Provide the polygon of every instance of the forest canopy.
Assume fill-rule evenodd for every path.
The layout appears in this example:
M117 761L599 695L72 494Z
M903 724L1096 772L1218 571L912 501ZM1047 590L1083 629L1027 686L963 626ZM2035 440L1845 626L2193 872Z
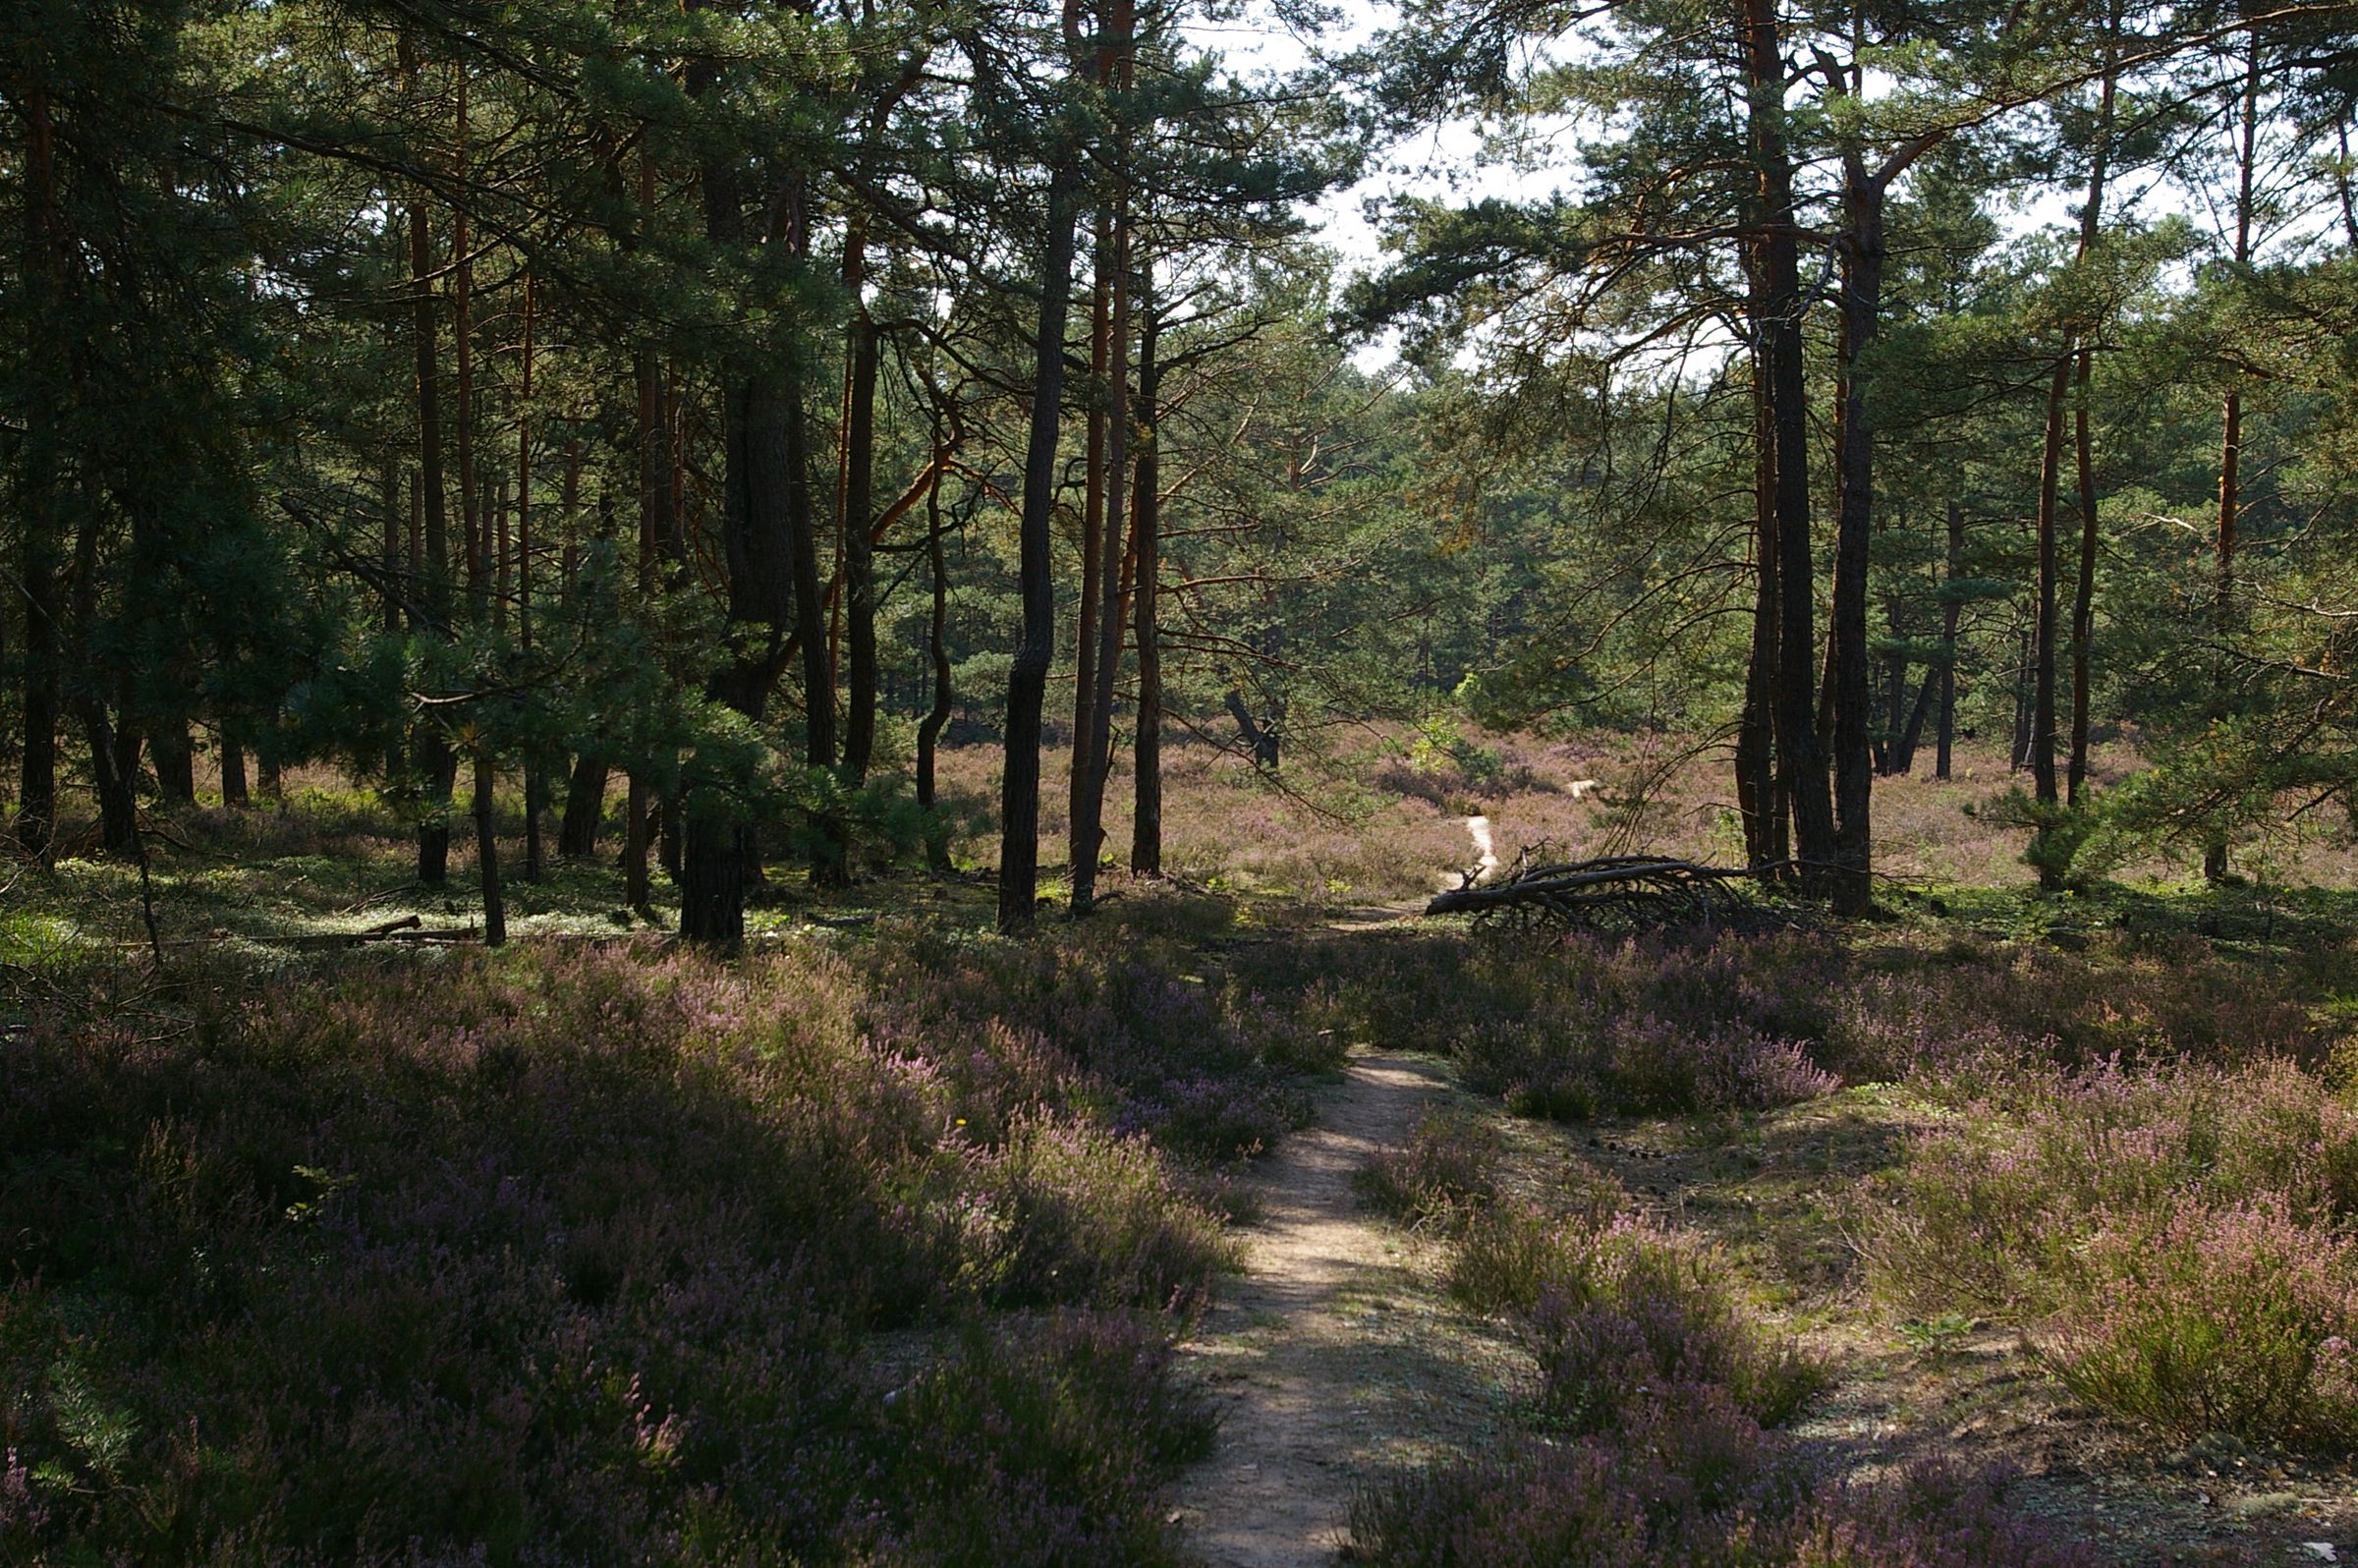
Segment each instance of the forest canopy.
M1281 789L1328 736L1371 722L1669 733L1727 759L1746 864L1852 912L1873 896L1875 778L1949 762L1960 734L1999 738L2029 785L2009 808L2048 882L2157 843L2225 876L2236 842L2285 811L2358 810L2351 677L2356 52L2351 4L1775 4L1761 0L1255 13L1284 47L1227 60L1227 12L1142 0L1028 6L41 0L0 22L0 490L9 581L0 604L0 746L19 852L140 855L145 803L243 802L312 761L367 783L415 822L418 879L438 887L469 828L490 935L501 933L499 792L520 791L522 874L597 850L614 786L629 905L668 874L688 936L729 946L766 863L830 886L898 854L949 855L935 763L946 735L1003 746L996 818L1001 924L1028 925L1039 903L1041 746L1070 750L1069 899L1094 900L1117 755L1129 754L1133 870L1157 872L1165 737L1219 744ZM1439 126L1492 171L1458 191L1405 173ZM1372 261L1320 244L1317 215L1365 200L1383 246ZM2114 790L2093 788L2090 744L2122 735L2147 765Z

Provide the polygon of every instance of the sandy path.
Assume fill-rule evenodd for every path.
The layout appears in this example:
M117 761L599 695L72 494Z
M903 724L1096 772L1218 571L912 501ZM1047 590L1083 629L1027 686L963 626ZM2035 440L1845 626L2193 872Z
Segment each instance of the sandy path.
M1435 1291L1429 1269L1411 1269L1411 1245L1396 1228L1361 1208L1349 1183L1353 1172L1378 1148L1397 1147L1448 1086L1441 1068L1407 1056L1356 1055L1313 1126L1290 1137L1254 1177L1265 1204L1262 1221L1246 1232L1247 1265L1182 1351L1190 1372L1203 1380L1223 1415L1217 1451L1181 1480L1175 1504L1195 1547L1213 1568L1263 1568L1331 1562L1344 1538L1352 1488L1362 1475L1466 1448L1502 1426L1507 1393L1520 1379L1520 1355L1495 1326L1460 1313Z

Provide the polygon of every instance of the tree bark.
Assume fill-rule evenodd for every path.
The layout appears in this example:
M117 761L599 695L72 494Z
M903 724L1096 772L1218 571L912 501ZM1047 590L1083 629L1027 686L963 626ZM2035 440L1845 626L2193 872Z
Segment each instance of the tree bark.
M402 503L399 465L389 458L381 465L379 481L382 527L380 567L384 585L381 600L381 631L388 641L400 639L403 629L403 594L415 590L414 585L405 586L405 579L415 564L404 560L404 521L407 513ZM402 777L406 763L405 750L397 730L388 741L384 756L385 776L389 783ZM183 728L180 739L185 743L187 734Z
M1773 0L1744 0L1744 38L1752 149L1759 181L1763 230L1760 247L1765 317L1753 323L1764 344L1775 468L1774 498L1779 603L1777 678L1773 705L1778 784L1792 812L1795 856L1801 863L1803 887L1816 894L1830 894L1837 864L1833 803L1815 719L1814 585L1807 464L1808 430L1792 178L1783 123L1784 83Z
M833 764L833 693L827 676L823 599L818 586L803 382L790 363L751 372L724 365L724 495L722 538L728 569L729 658L706 679L706 695L749 719L758 720L795 643L787 628L799 624L808 680L810 755L814 768ZM758 868L758 841L747 808L726 780L699 768L681 803L681 935L704 945L730 950L742 944L745 893ZM792 257L809 256L809 181L800 171L784 175L771 202L771 241ZM716 160L704 169L707 235L718 246L741 240L741 200L734 171ZM814 880L840 878L840 845L825 838L831 825L814 815Z
M412 318L420 462L417 479L422 496L424 561L420 596L425 607L429 634L445 641L450 637L450 562L442 446L433 256L426 201L420 196L409 202L407 211L412 278ZM430 719L420 723L412 748L422 783L421 812L418 834L418 880L426 886L442 886L448 879L449 814L456 760L438 723ZM405 32L400 41L401 63L410 94L416 95L419 65L414 37ZM228 796L233 737L225 725L221 737L225 801ZM244 804L243 761L238 762L238 804Z
M59 639L62 549L58 504L58 458L53 410L45 397L30 401L24 442L19 568L26 601L20 772L15 834L21 851L46 866L52 853L56 809L56 761L61 703ZM63 308L72 279L56 186L54 126L48 91L37 84L27 96L26 281L38 291L33 302Z
M242 735L230 718L224 716L217 722L216 745L223 807L234 810L247 810L251 802ZM447 845L447 832L445 828L445 849Z
M150 754L160 795L166 801L181 805L194 805L195 798L194 749L186 720L174 719L154 725L150 745Z
M1029 930L1035 922L1038 884L1039 749L1046 681L1054 650L1054 593L1049 530L1055 490L1063 378L1064 340L1074 255L1078 178L1075 149L1061 146L1054 155L1047 192L1039 307L1033 355L1035 371L1019 533L1019 581L1023 628L1009 676L1001 815L1002 839L997 910L999 929L1010 934ZM1079 0L1066 0L1062 25L1069 48L1078 43Z
M1094 224L1089 379L1084 410L1084 492L1080 548L1081 581L1076 609L1076 656L1067 814L1068 864L1078 871L1084 853L1082 834L1090 777L1099 639L1098 618L1103 591L1099 579L1106 507L1107 366L1111 351L1111 221L1109 211L1100 205ZM1102 81L1111 64L1102 50L1095 68Z
M2093 601L2098 550L2098 512L2090 419L2093 356L2084 339L2078 351L2074 374L2074 435L2081 528L2072 618L2072 666L2073 707L2066 783L2067 804L2080 806L2087 775L2092 687ZM2084 260L2097 244L2105 186L2115 96L2114 76L2107 70L2101 86L2098 140L2093 153L2087 200L2081 212L2078 255Z
M477 747L473 759L473 813L478 861L478 878L483 911L485 944L494 947L505 944L506 932L503 886L501 880L494 810L495 768L487 750Z
M952 665L947 646L947 580L939 491L944 471L937 466L927 488L927 555L930 584L930 602L927 644L932 676L931 705L919 724L917 737L916 785L918 805L930 816L936 805L936 756L939 737L954 708ZM947 837L938 824L927 820L927 862L934 871L950 870Z
M1078 912L1093 905L1103 837L1103 810L1111 771L1112 710L1126 629L1121 565L1129 541L1129 470L1132 433L1129 354L1132 230L1127 169L1131 140L1125 109L1117 109L1110 255L1110 297L1106 389L1105 514L1095 574L1100 597L1096 620L1097 642L1087 749L1087 782L1073 835L1073 905ZM1136 18L1131 0L1112 0L1107 30L1115 46L1113 88L1118 103L1126 97L1131 84L1130 36Z
M1928 667L1919 685L1916 698L1901 725L1897 727L1891 746L1892 772L1911 775L1915 756L1939 684L1939 671Z
M2033 693L2030 749L2035 797L2043 805L2054 805L2058 799L2055 759L2056 726L2055 698L2057 653L2056 635L2058 486L2064 437L2064 410L2074 357L2067 351L2054 366L2049 391L2037 519L2036 605L2033 651Z
M529 408L533 391L535 290L529 272L523 279L523 338L517 422L517 463L514 562L519 642L528 658L533 648L532 498L533 453ZM537 883L541 877L543 854L541 822L545 790L545 758L536 748L527 748L524 770L525 855L523 873L526 882Z
M1160 519L1158 424L1161 370L1157 356L1159 321L1151 298L1143 301L1138 396L1139 420L1133 522L1133 617L1138 665L1138 696L1134 756L1134 814L1130 867L1134 875L1159 876L1162 870L1162 786L1160 756L1162 704L1158 625Z
M1952 498L1947 502L1945 585L1942 611L1942 641L1944 653L1939 672L1940 681L1935 778L1947 781L1952 775L1952 761L1956 688L1955 677L1961 605L1956 595L1960 578L1963 543L1962 506Z
M1830 882L1835 909L1846 914L1864 913L1872 903L1872 734L1867 607L1873 510L1873 414L1865 372L1866 358L1879 328L1884 266L1884 185L1868 173L1855 154L1846 159L1847 243L1842 259L1840 430L1834 577L1829 627L1829 654L1833 675L1833 743L1836 874Z
M871 763L877 708L877 658L872 545L875 401L880 336L860 296L865 282L866 219L855 213L847 223L843 274L854 311L848 328L839 502L843 546L843 594L847 651L843 775L853 785L864 781Z
M559 826L558 853L565 858L581 859L594 856L603 816L611 765L602 757L586 751L577 758L569 783L566 806Z
M2216 532L2213 630L2220 647L2212 675L2212 717L2215 722L2227 715L2227 673L2224 649L2235 624L2235 569L2240 518L2240 463L2243 421L2240 390L2231 386L2223 401L2218 512ZM2257 30L2248 39L2239 132L2238 184L2234 259L2239 268L2250 263L2258 102L2262 61ZM2207 882L2215 886L2224 880L2228 869L2228 846L2223 835L2212 834L2205 845L2204 874Z

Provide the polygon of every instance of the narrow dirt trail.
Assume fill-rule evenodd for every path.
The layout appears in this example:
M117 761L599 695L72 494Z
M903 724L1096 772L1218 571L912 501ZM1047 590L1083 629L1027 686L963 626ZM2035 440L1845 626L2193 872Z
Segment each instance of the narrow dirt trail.
M1349 1059L1342 1084L1321 1102L1318 1123L1290 1137L1255 1175L1263 1217L1246 1232L1247 1264L1181 1353L1222 1413L1216 1452L1182 1479L1174 1504L1195 1548L1214 1568L1280 1568L1332 1562L1344 1540L1352 1487L1370 1473L1472 1447L1503 1425L1505 1403L1523 1371L1522 1355L1497 1326L1462 1313L1437 1293L1430 1269L1412 1268L1412 1243L1358 1203L1350 1178L1373 1152L1402 1145L1423 1114L1451 1091L1442 1068L1412 1057L1361 1053Z

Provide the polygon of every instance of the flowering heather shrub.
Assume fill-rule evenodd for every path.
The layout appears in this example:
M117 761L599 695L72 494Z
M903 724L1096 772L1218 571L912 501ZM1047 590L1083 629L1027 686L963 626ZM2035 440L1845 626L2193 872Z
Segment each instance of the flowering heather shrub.
M2358 1447L2358 1392L2347 1348L2358 1326L2358 1114L2309 1072L2277 1059L2235 1070L2181 1064L2132 1071L2113 1061L2079 1071L2028 1066L1998 1077L1949 1123L1920 1137L1905 1168L1886 1181L1862 1229L1872 1278L1882 1292L1917 1308L2025 1309L2035 1319L2043 1352L2083 1399L2121 1416L2186 1435L2215 1430L2338 1449Z
M902 1512L869 1547L883 1559L988 1568L1004 1565L1177 1564L1186 1560L1156 1502L1155 1488L1181 1465L1209 1451L1214 1420L1197 1396L1176 1386L1168 1374L1169 1350L1163 1334L1125 1316L1069 1313L965 1334L959 1352L896 1399L893 1428L901 1442L892 1488Z
M1469 1036L1460 1056L1470 1087L1500 1094L1517 1113L1572 1120L1607 1115L1669 1114L1769 1108L1815 1097L1839 1087L1839 1080L1812 1065L1799 1043L1763 1036L1743 1025L1683 1026L1651 1014L1586 1018L1566 1014L1515 1028L1496 1024Z
M1006 1212L992 1228L1007 1250L997 1261L997 1299L1030 1304L1079 1300L1146 1309L1191 1312L1202 1305L1211 1271L1233 1261L1233 1249L1214 1217L1192 1206L1165 1165L1142 1138L1112 1134L1084 1122L1056 1122L1038 1115L1018 1118L981 1187L1003 1183L996 1194Z
M1459 1061L1472 1087L1506 1096L1520 1112L1565 1119L1771 1107L1819 1095L1841 1082L1915 1080L1927 1092L1951 1099L2008 1076L2019 1063L2253 1059L2323 1060L2330 1036L2278 976L2255 975L2195 946L2101 940L2088 954L1962 938L1933 950L1905 943L1844 945L1814 933L1758 936L1466 940L1436 931L1280 947L1239 958L1264 990L1297 993L1305 1020L1340 1037L1387 1048L1439 1050Z
M2108 1558L2056 1538L2004 1508L2001 1480L1920 1466L1890 1485L1854 1486L1817 1477L1790 1438L1762 1429L1720 1396L1678 1389L1647 1400L1637 1428L1555 1443L1523 1437L1493 1454L1392 1478L1362 1488L1352 1507L1353 1560L1389 1568L2097 1568Z
M1754 1421L1775 1426L1795 1415L1825 1384L1825 1369L1790 1345L1774 1343L1717 1283L1706 1253L1662 1233L1624 1223L1602 1233L1591 1275L1547 1286L1531 1316L1530 1329L1542 1376L1541 1407L1545 1416L1575 1431L1617 1429L1656 1393L1679 1388L1722 1396Z
M2052 1542L1999 1506L1997 1479L1918 1468L1891 1485L1860 1486L1819 1476L1796 1441L1771 1428L1797 1412L1824 1383L1824 1370L1788 1344L1775 1343L1725 1289L1708 1251L1598 1202L1563 1216L1519 1204L1477 1217L1459 1239L1451 1285L1478 1305L1509 1308L1524 1316L1541 1372L1534 1433L1476 1457L1365 1484L1353 1501L1354 1560L1395 1568L2094 1568L2095 1556Z
M1918 1138L1905 1168L1886 1182L1867 1237L1866 1252L1881 1289L1911 1305L2053 1306L2080 1246L2106 1224L2172 1213L2185 1201L2221 1209L2258 1203L2279 1203L2301 1223L2358 1216L2358 1115L2314 1076L2278 1059L2235 1071L2188 1064L2133 1072L2112 1061L2075 1072L2034 1065L2002 1071L1949 1122Z
M1511 1312L1523 1318L1542 1373L1540 1409L1557 1427L1580 1432L1614 1428L1639 1395L1673 1384L1722 1389L1751 1419L1774 1424L1796 1413L1824 1384L1824 1370L1792 1348L1773 1341L1726 1289L1711 1249L1626 1213L1617 1213L1601 1188L1571 1214L1556 1214L1523 1203L1494 1207L1472 1219L1456 1242L1448 1279L1451 1291L1477 1309Z
M2110 1559L2094 1548L2062 1541L2004 1506L2005 1477L2002 1473L1962 1471L1937 1461L1914 1464L1892 1484L1822 1488L1794 1533L1790 1568L2092 1568Z
M1353 1178L1354 1189L1372 1206L1407 1224L1436 1223L1454 1228L1496 1198L1496 1177L1500 1154L1495 1138L1480 1120L1461 1114L1435 1112L1423 1119L1402 1148L1378 1150Z
M2220 1210L2188 1204L2157 1224L2115 1223L2095 1236L2079 1258L2080 1276L2041 1347L2073 1391L2091 1403L2186 1437L2214 1431L2345 1450L2358 1445L2358 1360L2350 1346L2358 1331L2358 1242L2347 1228L2302 1224L2279 1199Z
M869 949L872 978L871 1029L928 1039L971 1031L982 1020L1027 1036L1042 1070L1065 1076L1090 1073L1117 1092L1113 1112L1123 1129L1144 1132L1174 1151L1213 1160L1241 1157L1267 1147L1309 1115L1309 1103L1289 1080L1338 1065L1347 1042L1320 1035L1296 1014L1242 982L1208 983L1184 973L1191 960L1182 949L1112 926L1089 929L1067 943L966 943L919 929L897 929Z
M48 1561L70 1542L129 1560L582 1562L834 1560L890 1541L918 1560L1081 1561L1152 1517L1095 1421L1154 1459L1198 1425L1170 1401L1151 1334L1078 1318L1024 1352L944 1374L942 1399L964 1400L958 1464L997 1471L1051 1549L1008 1555L989 1509L935 1517L893 1468L911 1440L879 1398L864 1348L878 1325L950 1323L1004 1305L1163 1308L1193 1302L1227 1255L1217 1227L1143 1139L1116 1130L1125 1091L1041 1034L932 997L924 1029L879 1030L879 981L857 960L802 952L724 968L694 957L588 949L362 961L164 1038L50 1023L0 1048L0 1560ZM1106 1454L1101 1472L1036 1461L1045 1429Z

